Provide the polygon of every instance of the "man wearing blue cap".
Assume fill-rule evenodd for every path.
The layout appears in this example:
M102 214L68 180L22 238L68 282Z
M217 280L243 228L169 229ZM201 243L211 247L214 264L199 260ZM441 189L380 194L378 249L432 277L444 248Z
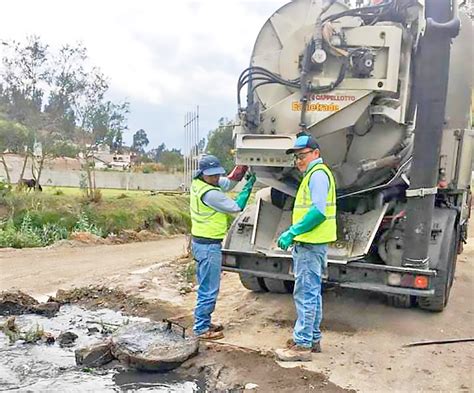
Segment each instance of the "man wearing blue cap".
M321 338L320 325L322 318L321 276L327 265L327 253L328 243L335 241L337 237L336 218L336 189L333 175L320 156L320 149L318 144L312 136L306 133L299 133L294 146L285 153L295 155L295 164L299 171L304 174L295 198L292 217L292 225L279 236L278 243L279 247L286 251L292 244L293 267L295 278L295 283L293 295L297 314L297 320L294 327L293 338L287 342L288 348L275 350L278 358L283 361L311 361L311 352L321 352L320 342Z
M197 265L196 269L198 285L197 302L194 312L194 324L193 329L196 336L202 339L220 339L224 337L222 331L224 326L211 323L211 315L214 311L220 285L221 266L222 260L221 243L227 231L228 214L241 212L245 207L250 196L255 179L255 175L251 175L243 189L233 201L223 193L230 190L237 183L231 179L240 180L244 175L242 168L238 168L232 173L239 172L238 177L223 177L225 171L216 157L208 154L199 161L199 169L195 175L191 185L190 200L190 207L192 226L192 252Z

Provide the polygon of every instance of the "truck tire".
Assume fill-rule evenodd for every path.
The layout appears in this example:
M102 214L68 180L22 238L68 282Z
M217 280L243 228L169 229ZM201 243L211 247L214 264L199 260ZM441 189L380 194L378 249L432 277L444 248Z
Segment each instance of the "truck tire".
M250 274L240 273L239 275L241 283L245 288L254 292L265 292L268 290L267 289L262 278L251 275Z
M288 293L288 288L284 280L281 280L269 278L264 278L264 281L265 285L269 292L274 293Z
M437 270L437 276L433 278L434 297L422 297L418 298L418 304L421 309L437 312L442 312L447 305L449 298L450 292L454 279L456 264L458 245L460 241L459 236L459 231L457 231L454 242L453 242L449 251L449 257L446 265L443 269Z

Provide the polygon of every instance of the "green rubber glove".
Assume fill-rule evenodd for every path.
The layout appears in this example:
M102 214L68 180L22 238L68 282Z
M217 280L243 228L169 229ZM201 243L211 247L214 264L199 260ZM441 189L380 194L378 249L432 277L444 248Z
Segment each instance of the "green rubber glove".
M279 248L286 250L291 246L293 242L295 237L299 235L310 231L320 224L326 220L326 218L316 207L312 206L302 219L295 224L289 227L289 229L281 234L279 238L277 243Z
M286 250L290 247L293 242L296 235L292 233L291 226L287 231L283 232L278 239L278 247L284 250Z
M241 210L243 210L247 204L248 201L254 184L256 180L256 178L255 174L251 174L248 179L241 192L236 196L235 200L236 204L240 207Z
M326 217L314 206L312 206L300 221L290 227L295 235L296 236L310 231L325 221Z

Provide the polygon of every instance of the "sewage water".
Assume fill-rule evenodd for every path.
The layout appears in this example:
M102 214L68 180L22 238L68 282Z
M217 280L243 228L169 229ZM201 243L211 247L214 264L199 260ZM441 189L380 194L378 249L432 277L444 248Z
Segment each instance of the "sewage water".
M27 331L37 326L57 337L61 332L70 331L79 336L72 347L61 348L57 342L50 345L44 343L30 344L19 341L12 344L4 333L0 331L0 391L15 391L26 392L47 391L70 392L89 392L125 391L185 393L205 391L205 384L203 380L191 378L184 380L182 376L174 372L160 374L140 372L125 369L116 361L102 368L88 369L76 365L74 351L78 348L89 345L105 338L101 330L113 329L130 322L147 321L149 319L125 316L120 313L109 309L87 310L75 305L63 305L56 316L52 318L29 314L16 317L16 323L21 331ZM0 325L6 321L7 317L0 317Z

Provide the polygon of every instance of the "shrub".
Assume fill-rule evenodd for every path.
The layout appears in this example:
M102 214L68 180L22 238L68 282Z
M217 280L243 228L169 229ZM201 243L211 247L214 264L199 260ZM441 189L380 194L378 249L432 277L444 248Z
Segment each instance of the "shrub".
M67 239L68 237L68 231L65 227L52 223L48 223L42 227L39 234L41 239L42 245L46 246L54 243L60 240Z
M11 247L15 248L34 247L38 247L42 245L40 236L36 232L31 224L31 221L27 215L18 230L14 224L11 220L7 222L4 228L0 229L0 247Z
M73 229L74 232L88 232L95 235L99 236L103 236L103 230L95 225L91 223L89 218L85 212L81 212L80 214L77 222Z
M144 165L142 169L142 173L147 174L156 172L155 171L155 169L150 165Z
M10 193L12 188L11 185L4 181L0 179L0 198L4 198L6 195Z

